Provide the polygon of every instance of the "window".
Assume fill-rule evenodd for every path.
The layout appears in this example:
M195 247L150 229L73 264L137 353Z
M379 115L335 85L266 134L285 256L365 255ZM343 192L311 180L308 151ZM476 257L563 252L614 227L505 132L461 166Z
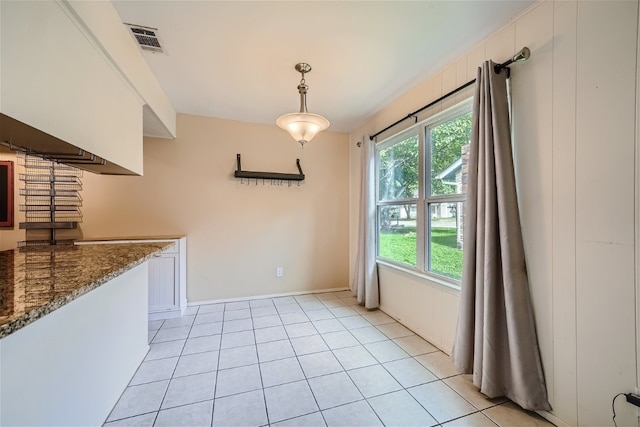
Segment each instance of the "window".
M417 236L417 212L420 180L419 141L418 135L413 131L395 138L388 143L380 146L376 151L377 157L377 188L378 200L377 213L378 235L378 255L383 258L413 266L417 266L416 240Z
M398 135L381 142L376 147L377 197L377 253L379 259L413 268L421 272L431 273L460 281L462 269L462 225L466 192L466 166L471 130L471 102L466 102L425 121Z

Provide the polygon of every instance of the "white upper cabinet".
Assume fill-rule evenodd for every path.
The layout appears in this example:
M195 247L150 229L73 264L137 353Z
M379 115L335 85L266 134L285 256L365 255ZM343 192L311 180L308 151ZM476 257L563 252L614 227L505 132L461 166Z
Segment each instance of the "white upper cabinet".
M175 137L175 112L131 39L110 2L95 2L39 1L35 2L13 1L1 1L0 6L0 113L24 123L60 140L87 151L135 174L143 174L143 110L152 112L154 117L164 125L166 137ZM12 140L13 145L22 146L24 141ZM21 139L12 134L11 139Z

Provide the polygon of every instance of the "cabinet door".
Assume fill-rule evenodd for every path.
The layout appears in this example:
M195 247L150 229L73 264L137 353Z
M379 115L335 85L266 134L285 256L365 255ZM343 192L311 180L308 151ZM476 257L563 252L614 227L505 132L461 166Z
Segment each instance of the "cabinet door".
M171 310L179 308L179 299L178 290L176 285L177 261L176 255L170 254L162 254L153 258L149 262L149 312Z

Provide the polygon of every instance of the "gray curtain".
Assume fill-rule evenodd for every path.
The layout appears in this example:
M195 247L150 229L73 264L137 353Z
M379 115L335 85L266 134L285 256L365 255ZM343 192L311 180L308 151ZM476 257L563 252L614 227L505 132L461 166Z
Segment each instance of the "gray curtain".
M361 184L359 214L358 241L354 279L350 288L354 292L359 303L370 309L377 308L379 304L379 291L376 258L376 218L375 195L375 159L374 142L365 134L360 150L361 156Z
M491 398L505 396L524 408L531 410L550 410L535 329L533 310L530 297L518 208L512 154L507 93L506 71L496 74L492 61L486 61L478 71L473 111L473 123L468 172L468 183L463 242L464 259L457 333L452 354L453 363L464 373L472 374L474 383L482 393Z

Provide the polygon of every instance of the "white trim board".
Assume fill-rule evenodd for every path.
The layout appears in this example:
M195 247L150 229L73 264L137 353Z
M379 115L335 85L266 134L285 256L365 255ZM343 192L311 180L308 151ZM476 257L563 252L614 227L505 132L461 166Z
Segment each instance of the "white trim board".
M224 303L229 302L235 302L249 300L254 300L292 296L308 294L313 294L333 292L339 292L351 289L348 287L343 287L341 288L332 288L317 290L313 290L290 292L256 296L240 297L210 300L194 302L188 302L187 305L188 307L212 304Z

